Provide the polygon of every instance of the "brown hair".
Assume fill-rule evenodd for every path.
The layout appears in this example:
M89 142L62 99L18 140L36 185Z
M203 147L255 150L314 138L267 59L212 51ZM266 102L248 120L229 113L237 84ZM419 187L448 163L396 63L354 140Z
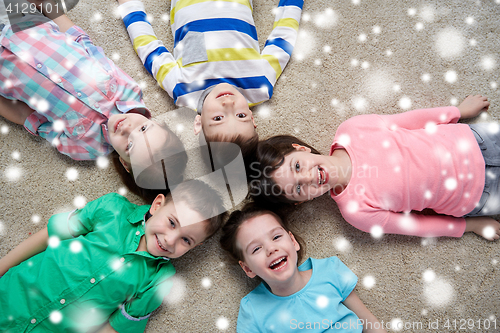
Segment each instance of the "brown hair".
M166 197L165 204L174 200L185 202L191 209L197 212L208 221L205 231L207 233L206 240L221 228L223 219L227 216L227 212L223 204L223 200L217 191L201 180L194 179L186 181L172 188L172 191Z
M302 259L305 252L305 244L302 238L297 233L293 231L284 217L277 213L267 209L265 209L253 203L249 203L244 206L242 210L237 210L232 213L222 229L222 236L220 240L221 247L231 255L231 257L236 263L244 260L242 249L239 249L237 245L237 235L240 228L243 223L253 218L269 214L273 216L276 220L287 232L291 232L301 248L297 252L299 264Z
M294 203L295 201L290 200L285 197L285 193L273 179L272 175L283 163L286 155L287 155L297 150L291 145L296 144L310 148L312 154L321 154L316 149L303 141L293 136L287 135L278 135L259 142L256 149L255 159L250 165L249 185L250 189L249 195L257 202L265 203L265 201L269 201L273 203Z
M184 146L180 139L170 129L165 123L156 123L169 134L167 140L160 151L154 153L160 157L163 153L167 153L168 158L162 159L152 164L135 176L131 167L129 172L124 168L119 159L119 155L115 150L111 155L114 166L122 181L131 192L141 197L147 202L151 203L158 194L162 194L167 195L170 191L169 184L171 186L180 183L183 178L183 173L187 163L188 157L185 151ZM153 189L148 186L143 187L139 186L135 183L144 184L150 183L161 178L164 182L163 188L159 189ZM172 156L171 152L178 152Z

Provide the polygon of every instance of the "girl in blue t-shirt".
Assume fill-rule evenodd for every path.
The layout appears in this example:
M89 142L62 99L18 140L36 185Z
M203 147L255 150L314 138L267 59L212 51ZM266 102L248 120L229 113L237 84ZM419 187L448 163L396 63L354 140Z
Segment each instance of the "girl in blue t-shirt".
M298 329L314 332L322 332L333 330L344 332L386 332L383 326L365 306L353 290L358 278L336 257L321 259L308 258L302 265L296 266L302 255L303 247L301 238L293 234L283 219L273 212L251 205L240 211L233 212L224 227L220 245L235 259L250 278L259 277L264 281L241 300L237 324L237 332L294 332Z

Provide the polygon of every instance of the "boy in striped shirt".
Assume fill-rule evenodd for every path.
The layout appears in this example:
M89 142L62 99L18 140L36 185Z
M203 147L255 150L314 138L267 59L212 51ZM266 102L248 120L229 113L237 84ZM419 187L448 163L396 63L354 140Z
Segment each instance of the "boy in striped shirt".
M147 18L142 2L135 0L118 0L120 12L135 50L146 68L164 90L173 98L176 105L197 110L194 126L197 135L202 129L207 141L227 141L245 143L256 142L258 138L252 113L249 108L271 98L274 85L290 58L296 39L303 4L303 0L280 0L276 13L274 27L266 42L264 49L260 52L257 34L252 15L252 0L226 0L222 1L202 0L171 0L170 20L174 39L173 53L169 52L157 38Z

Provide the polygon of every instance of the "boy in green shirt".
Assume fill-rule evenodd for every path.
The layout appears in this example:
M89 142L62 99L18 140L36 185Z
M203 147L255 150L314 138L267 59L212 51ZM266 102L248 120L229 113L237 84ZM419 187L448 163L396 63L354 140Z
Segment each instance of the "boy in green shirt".
M171 278L176 271L169 259L179 257L215 233L221 224L224 208L218 193L200 180L192 180L181 184L166 196L159 194L151 205L139 206L131 203L125 198L115 193L108 194L89 203L83 208L72 212L53 215L45 228L24 241L0 260L0 276L5 274L0 280L0 326L3 332L60 332L64 331L119 332L143 332L150 314L159 306L171 287Z

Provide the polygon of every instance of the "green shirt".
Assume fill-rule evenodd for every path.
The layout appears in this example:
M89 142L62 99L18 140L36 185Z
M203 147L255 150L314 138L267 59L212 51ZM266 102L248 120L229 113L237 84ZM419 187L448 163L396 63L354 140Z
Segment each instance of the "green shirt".
M143 332L150 314L159 306L171 287L171 278L176 271L168 258L155 257L146 252L136 252L141 237L144 233L144 216L150 205L138 206L131 203L125 198L115 193L111 193L87 204L84 208L69 213L55 214L48 221L49 245L45 251L10 269L0 280L0 329L9 332L84 332L95 329L108 321L117 332Z

